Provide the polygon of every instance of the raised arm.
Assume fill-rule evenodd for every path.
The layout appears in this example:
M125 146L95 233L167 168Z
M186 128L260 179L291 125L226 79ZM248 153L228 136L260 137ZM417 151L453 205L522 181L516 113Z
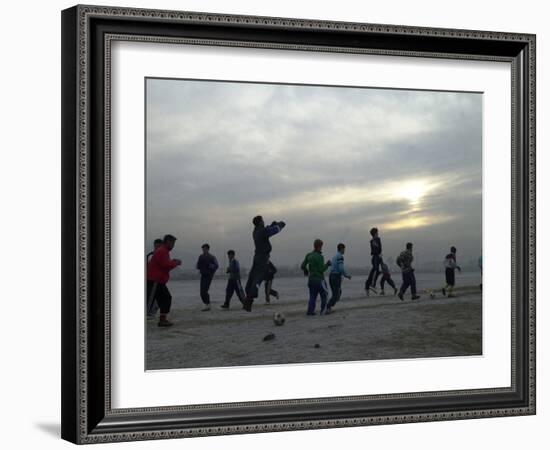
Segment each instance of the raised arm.
M279 222L274 222L270 225L266 227L265 228L267 236L270 237L278 233L286 226L285 222L281 221Z

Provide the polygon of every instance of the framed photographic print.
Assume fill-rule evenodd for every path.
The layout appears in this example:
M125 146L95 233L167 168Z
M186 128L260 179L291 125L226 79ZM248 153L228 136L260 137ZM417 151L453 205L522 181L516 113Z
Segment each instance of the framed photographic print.
M91 6L76 6L62 12L62 185L63 189L62 374L62 437L76 444L535 414L535 35Z

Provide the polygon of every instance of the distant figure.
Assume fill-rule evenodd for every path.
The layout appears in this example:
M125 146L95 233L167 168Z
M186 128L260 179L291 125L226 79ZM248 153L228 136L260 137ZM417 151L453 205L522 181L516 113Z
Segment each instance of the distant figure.
M382 251L382 247L381 240L378 234L378 229L374 226L370 231L372 238L370 242L371 254L372 258L371 259L372 267L370 271L369 275L365 283L365 287L366 295L369 296L369 291L371 290L376 293L376 291L374 288L376 285L377 279L380 273L380 264Z
M219 266L218 262L215 256L209 253L210 248L209 244L205 243L201 247L203 253L199 257L196 265L196 269L199 270L201 276L200 281L200 295L205 307L200 311L210 311L211 308L209 290L213 277Z
M267 271L270 255L272 248L269 238L278 233L286 226L285 222L272 222L270 226L265 226L262 216L255 216L252 221L254 225L253 236L255 251L252 266L249 273L245 289L246 296L243 302L243 309L250 312L254 299L258 297L258 290L261 283L264 279Z
M270 304L270 297L273 296L277 299L279 299L279 294L276 290L272 289L273 280L276 273L277 269L271 261L268 262L268 267L265 275L264 284L265 288L266 304Z
M341 288L342 284L342 278L344 277L351 280L352 277L347 273L344 264L345 245L342 243L337 244L337 252L333 257L331 261L331 269L329 275L329 282L332 294L326 309L326 314L331 314L332 309L341 298L342 290Z
M414 273L414 269L412 268L413 254L412 255L413 244L409 242L406 245L406 250L400 253L396 261L397 265L401 268L402 272L402 279L403 281L399 291L398 296L402 301L405 300L403 296L408 288L411 287L412 300L415 300L419 298L416 292L416 281Z
M457 265L456 260L456 249L453 245L450 249L450 253L446 255L444 262L445 272L446 286L442 290L443 295L449 297L449 298L454 297L453 292L455 284L455 268L460 272L461 270L460 266Z
M480 256L478 260L478 265L480 269L481 278L483 277L482 264L482 256ZM482 291L482 284L484 283L480 283L479 288L480 286L480 291Z
M163 244L155 250L147 266L147 293L148 305L152 303L153 299L157 300L160 310L160 318L158 324L159 327L166 327L174 325L168 319L168 315L170 311L172 298L170 293L166 285L169 279L169 271L182 264L180 259L170 259L170 251L174 248L176 238L168 233L163 240Z
M227 253L229 262L226 272L229 276L227 283L226 289L226 293L225 302L221 306L222 309L229 309L231 299L234 293L235 293L241 302L242 303L244 298L244 294L243 289L241 284L240 271L240 265L238 261L235 257L235 251L230 249Z
M324 273L331 264L330 260L325 263L322 253L323 240L317 239L314 242L314 250L306 255L301 265L304 275L309 277L308 281L309 295L309 299L307 311L307 315L311 316L315 315L316 299L319 294L321 298L321 307L320 314L323 315L326 308L328 291L324 277Z
M158 303L155 298L148 298L147 311L147 318L150 320L154 319L159 309ZM154 240L153 247L153 251L149 252L146 256L146 263L147 265L154 253L154 251L158 249L163 244L163 240L159 238Z
M382 275L380 285L381 289L380 294L385 296L384 285L387 282L394 290L394 295L398 294L397 293L397 289L394 282L391 277L391 273L389 268L387 264L381 259L380 260L380 266Z

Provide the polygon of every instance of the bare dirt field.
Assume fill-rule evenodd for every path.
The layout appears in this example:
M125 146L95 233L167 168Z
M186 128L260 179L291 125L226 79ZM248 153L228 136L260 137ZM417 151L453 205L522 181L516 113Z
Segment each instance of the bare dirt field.
M263 295L254 303L252 313L242 310L239 300L234 297L229 310L220 310L225 284L224 280L215 280L212 286L212 311L201 312L202 303L195 292L197 281L172 282L168 285L174 298L170 319L176 324L171 328L159 328L154 320L146 321L147 333L146 360L148 369L190 368L364 360L482 355L482 295L473 279L467 279L469 285L457 288L457 298L444 298L438 288L436 299L430 299L423 288L419 289L421 296L419 300L411 301L409 292L403 301L392 295L366 297L362 289L363 278L355 278L343 285L343 297L331 315L306 316L307 292L304 279L279 279L274 285L281 293L280 301L273 299L271 305L265 305ZM287 323L277 327L272 320L274 312L283 312ZM264 337L273 332L275 339L264 341Z

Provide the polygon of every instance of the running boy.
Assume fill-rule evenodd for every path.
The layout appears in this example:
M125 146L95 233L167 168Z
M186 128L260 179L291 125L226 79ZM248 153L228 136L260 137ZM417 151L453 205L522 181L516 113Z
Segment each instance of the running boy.
M380 273L380 264L381 260L382 248L381 240L378 234L378 229L374 226L370 231L372 238L370 242L371 254L372 258L371 259L372 267L370 271L369 275L365 283L365 287L366 295L369 296L369 291L371 290L376 293L376 291L374 288L376 285L377 279Z
M397 265L401 268L402 272L402 279L403 281L398 294L398 296L403 302L404 298L403 295L409 287L411 288L412 300L415 300L419 298L416 292L416 281L414 273L414 268L412 268L413 254L412 255L413 244L409 242L406 244L406 248L398 257L396 261Z
M446 286L442 288L442 292L445 297L446 294L449 298L454 297L453 291L455 284L455 269L458 269L459 272L461 272L461 268L457 265L456 260L456 249L453 245L450 249L450 253L446 255L444 262L445 272Z
M174 324L168 320L168 315L170 311L172 298L170 293L166 285L169 279L169 272L181 264L181 259L170 259L170 252L173 248L175 244L176 238L168 233L163 240L163 244L155 250L147 266L147 294L148 304L152 303L153 299L157 300L160 310L160 318L158 324L159 327L168 327Z
M337 244L337 252L331 260L331 269L329 275L329 282L332 294L326 309L326 314L330 314L336 303L340 300L342 291L341 287L342 285L342 278L344 277L351 280L351 276L346 271L344 264L345 245L342 243Z
M235 251L230 249L227 253L229 262L226 272L229 276L227 283L226 289L226 293L225 302L221 306L222 309L229 309L231 299L234 293L235 293L241 302L243 302L244 295L241 283L240 272L240 265L238 261L235 257Z
M382 274L381 283L380 282L381 289L380 294L385 296L384 285L387 282L394 290L394 295L398 294L397 293L397 289L394 282L391 277L391 273L389 268L387 264L381 259L380 261L380 265Z
M199 270L201 276L200 281L200 295L202 300L205 305L201 311L210 311L211 308L209 290L213 277L219 266L218 262L215 256L209 253L210 245L206 243L201 247L203 253L199 256L195 269Z

